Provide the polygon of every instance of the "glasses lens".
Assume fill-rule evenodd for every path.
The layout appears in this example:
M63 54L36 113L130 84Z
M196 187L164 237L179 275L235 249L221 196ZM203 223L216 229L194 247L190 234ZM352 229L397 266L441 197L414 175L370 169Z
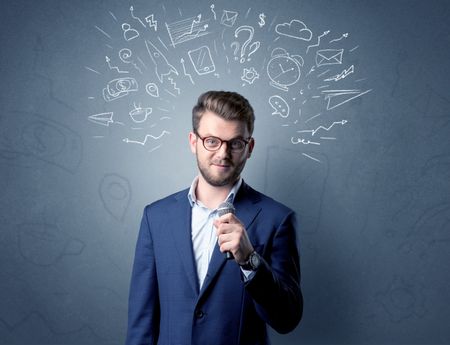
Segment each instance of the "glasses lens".
M232 151L238 152L244 149L245 145L245 142L241 139L235 139L231 141L230 140L229 144Z
M219 138L213 137L207 137L203 139L204 144L205 148L206 148L209 150L213 150L218 149L221 145L221 141Z

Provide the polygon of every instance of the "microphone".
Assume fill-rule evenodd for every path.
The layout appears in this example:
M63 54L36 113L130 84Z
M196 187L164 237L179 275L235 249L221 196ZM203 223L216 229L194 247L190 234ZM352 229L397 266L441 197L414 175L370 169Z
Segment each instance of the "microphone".
M229 213L235 214L235 209L232 203L228 202L223 202L218 206L217 211L219 217ZM227 251L225 254L227 260L233 259L233 256L231 252Z

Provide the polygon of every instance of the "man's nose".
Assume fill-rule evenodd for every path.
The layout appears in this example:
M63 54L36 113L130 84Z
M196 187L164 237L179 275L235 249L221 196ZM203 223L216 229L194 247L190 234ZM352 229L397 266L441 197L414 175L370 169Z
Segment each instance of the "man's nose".
M224 141L218 151L217 151L221 158L229 158L231 155L231 150L229 148L228 142L226 142Z

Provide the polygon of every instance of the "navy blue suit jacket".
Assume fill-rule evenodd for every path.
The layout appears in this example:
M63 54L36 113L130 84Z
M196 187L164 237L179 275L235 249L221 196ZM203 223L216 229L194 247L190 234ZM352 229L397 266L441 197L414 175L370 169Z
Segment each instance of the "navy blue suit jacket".
M245 226L251 243L264 260L250 281L245 283L239 265L233 260L226 260L217 245L211 259L207 275L201 289L199 289L191 238L191 207L187 198L188 190L181 191L145 207L138 237L130 288L128 320L127 345L149 344L168 345L258 345L269 344L266 323L280 333L286 333L294 329L302 318L303 302L300 287L300 271L296 235L295 213L285 206L260 193L243 183L234 200L236 215Z

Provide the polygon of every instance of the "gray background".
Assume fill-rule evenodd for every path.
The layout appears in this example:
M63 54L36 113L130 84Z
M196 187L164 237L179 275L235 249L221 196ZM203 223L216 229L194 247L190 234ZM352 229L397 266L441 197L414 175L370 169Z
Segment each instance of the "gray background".
M197 96L206 89L226 89L240 91L253 103L257 115L255 153L248 163L244 177L249 184L293 208L301 218L299 234L305 307L303 323L290 335L272 335L273 344L450 344L450 307L449 252L450 230L450 155L449 142L450 127L448 85L450 53L450 4L446 1L237 1L215 2L216 21L208 1L133 2L135 16L154 14L158 22L157 34L131 17L128 1L18 1L0 2L1 79L0 88L0 344L122 344L125 335L128 286L138 226L144 205L189 185L196 172L195 161L187 147L187 134L190 128L190 110ZM317 46L305 54L306 48L328 29L319 48L345 48L343 65L332 66L329 77L354 64L355 72L339 82L331 82L331 88L373 90L328 112L316 69L307 77L308 68L313 66ZM278 46L305 58L301 79L287 92L271 87L265 68L272 49ZM181 93L173 96L161 89L171 85L157 80L143 42L145 38L155 43L180 74L175 78ZM210 34L171 47L166 25L202 14L208 21ZM119 76L105 65L106 54L114 65L129 71L140 83L140 90L108 103L101 96L107 82ZM244 65L233 60L232 41L245 42L244 34L237 39L232 36L238 25L252 25L261 46ZM208 44L218 74L196 75L188 58L188 51ZM301 19L314 34L309 42L283 36L276 40L275 25ZM336 139L322 139L319 145L290 142L299 129L315 129L344 119L349 122L319 133ZM141 130L133 130L128 113L134 105L153 108L151 123ZM274 94L286 97L292 111L287 119L274 114L267 100ZM119 61L117 52L126 46L147 65L142 74L130 64ZM88 120L89 115L113 111L116 123L105 126ZM240 13L234 28L227 28L218 22L224 9ZM171 133L142 145L122 142L124 138L142 138L144 132L156 136L164 130ZM140 30L140 37L126 43L120 25L125 21ZM240 79L243 67L254 67L261 77L251 84ZM159 99L144 93L143 85L151 81L161 86ZM181 58L185 61L195 85L183 74ZM266 14L266 26L259 28L259 13ZM303 97L315 95L322 95L299 106ZM332 44L327 42L346 33L348 37Z

